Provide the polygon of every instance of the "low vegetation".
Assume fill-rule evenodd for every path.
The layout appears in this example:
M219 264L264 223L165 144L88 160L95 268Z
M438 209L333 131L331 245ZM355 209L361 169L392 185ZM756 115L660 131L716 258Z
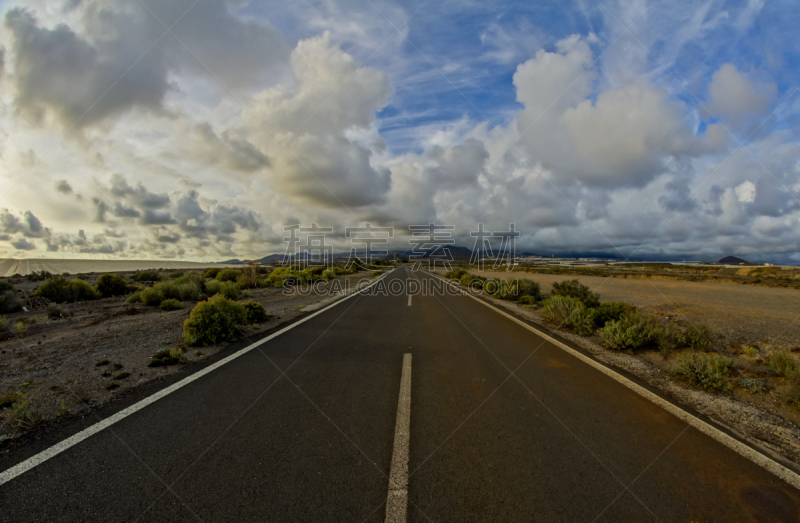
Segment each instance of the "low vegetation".
M157 282L163 279L161 275L155 270L145 270L135 273L134 280L138 282Z
M221 295L217 295L197 304L184 324L184 340L189 345L211 345L233 341L241 335L242 331L241 326L264 321L268 318L267 314L262 305L254 302L238 303L228 299Z
M131 292L131 287L125 279L116 274L103 274L98 279L96 285L96 290L103 298L125 295Z
M711 355L697 352L689 352L681 358L672 370L673 374L687 381L692 385L699 386L713 392L728 392L732 387L728 377L736 365L735 360L716 354Z
M56 303L71 302L76 302L96 299L102 296L96 289L86 282L80 279L73 279L69 280L61 276L57 276L46 280L40 284L38 288L34 291L33 296L39 296Z
M183 308L182 302L178 300L173 298L163 300L160 304L160 309L166 311L178 310Z

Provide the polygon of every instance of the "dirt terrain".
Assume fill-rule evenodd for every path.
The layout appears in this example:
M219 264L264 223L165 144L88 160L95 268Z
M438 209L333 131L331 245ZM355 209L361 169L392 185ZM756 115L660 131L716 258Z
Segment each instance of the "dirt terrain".
M0 396L30 402L30 408L45 420L68 414L80 414L108 403L121 393L175 372L183 366L209 357L222 350L225 346L187 347L183 339L183 323L194 307L195 302L183 302L184 309L165 311L139 303L127 304L125 296L61 305L70 316L57 319L48 319L44 306L5 316L13 323L23 318L28 324L28 333L18 337L6 332L6 339L0 342ZM335 298L327 295L308 294L302 295L292 288L287 296L282 288L247 289L238 301L252 300L262 304L271 318L262 324L243 327L243 335L248 336L267 331ZM147 366L155 352L163 349L184 348L187 360L185 364L155 367ZM336 285L338 289L351 290L371 279L371 272L360 272L320 284L319 289L326 293ZM0 410L0 443L21 433L9 421L12 410L9 403ZM38 282L17 281L15 286L23 297L36 288ZM81 276L92 284L99 274Z

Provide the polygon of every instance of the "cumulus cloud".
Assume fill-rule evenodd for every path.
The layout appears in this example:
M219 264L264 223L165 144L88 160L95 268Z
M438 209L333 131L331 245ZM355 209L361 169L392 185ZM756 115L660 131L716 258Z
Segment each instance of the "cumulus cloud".
M21 237L16 240L11 242L11 244L15 249L22 250L32 250L36 248L36 244L27 240L26 238Z
M58 180L55 185L56 191L62 194L71 194L73 191L73 189L69 183L65 180Z
M738 131L746 131L748 126L760 124L760 120L767 116L773 103L777 97L777 87L774 83L754 81L746 74L740 71L734 64L726 63L721 66L713 75L708 88L709 94L709 100L708 109L710 116L718 118L732 126Z
M252 86L272 73L277 73L285 62L288 48L279 32L265 23L232 15L224 0L157 2L88 0L74 6L80 12L81 32L63 24L52 28L42 27L33 12L22 8L12 8L5 15L5 26L13 40L12 52L17 104L39 120L49 117L65 127L91 125L138 108L158 112L163 111L165 96L175 88L170 79L171 74L184 71L215 81L219 79L228 87L237 89ZM161 37L173 25L172 32L175 36Z

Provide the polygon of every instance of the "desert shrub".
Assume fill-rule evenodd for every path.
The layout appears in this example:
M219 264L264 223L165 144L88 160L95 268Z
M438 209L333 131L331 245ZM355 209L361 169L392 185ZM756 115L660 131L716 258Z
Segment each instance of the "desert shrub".
M753 346L744 346L743 351L746 355L750 356L754 356L758 354L759 353L759 349L757 347Z
M0 317L0 331L5 331L9 329L10 321L10 320L4 317Z
M573 330L578 334L582 336L592 336L596 330L594 322L594 309L585 306L579 302L579 306L574 308L570 314L567 321L567 326Z
M335 274L337 273L332 270L327 270L322 273L322 277L325 279L329 280L334 279L338 276Z
M98 361L97 361L95 365L97 367L109 365L109 363L110 363L108 359L102 359Z
M13 290L8 290L4 291L0 291L0 313L10 313L18 311L22 308L22 304Z
M160 309L166 311L178 310L183 308L183 304L179 300L172 298L163 300L160 304Z
M518 282L518 292L520 297L524 296L528 296L532 297L535 301L539 301L543 298L540 287L538 283L532 280L526 279L519 279Z
M552 295L565 296L577 299L582 302L585 306L593 308L600 305L599 299L599 295L590 291L588 287L582 284L576 279L572 280L566 280L562 282L553 282Z
M21 320L17 320L19 321L14 322L11 329L15 336L22 337L26 336L28 332L28 324Z
M55 303L49 303L46 310L47 316L50 319L55 319L66 318L72 316L72 313L65 307L58 305Z
M651 329L649 333L650 339L662 355L666 358L675 350L685 344L685 337L674 324L668 323L663 325L658 325Z
M236 282L240 275L240 271L235 269L228 268L222 270L216 275L215 280L222 282Z
M457 279L459 280L465 275L469 273L466 270L462 269L458 268L460 269L456 269L449 271L445 272L444 277L448 279Z
M15 402L19 401L22 397L22 393L12 391L0 394L0 409L11 407Z
M165 298L163 288L158 285L151 288L145 289L140 293L141 302L148 306L158 306Z
M619 302L604 302L595 308L595 324L598 328L602 328L607 322L614 320L618 320L625 315L636 311L636 307L627 303Z
M247 311L244 305L231 301L221 295L216 295L205 301L198 303L184 323L184 339L188 345L210 345L232 341L240 334L241 330L238 325L247 324Z
M476 277L470 273L466 273L460 277L459 280L461 284L466 286Z
M149 367L154 367L174 365L180 363L185 363L187 360L184 352L180 349L161 349L155 353L148 364Z
M704 352L711 350L715 336L708 326L691 324L686 328L685 335L687 345L694 350Z
M605 326L598 331L608 347L615 350L633 350L638 349L646 345L649 340L648 333L642 324L641 318L635 314L629 314L622 317L618 320L613 320L605 324Z
M122 371L115 375L113 379L119 380L124 379L130 376L130 372L124 371Z
M241 288L237 283L231 282L224 282L213 280L206 284L206 294L210 297L219 294L229 299L237 299L241 294Z
M29 281L40 281L54 277L53 274L48 271L43 270L38 272L34 271L24 277ZM18 274L15 276L19 276Z
M216 267L212 267L205 270L202 276L205 278L215 278L222 269L223 268Z
M169 273L168 277L171 279L175 279L179 278L184 275L184 271L178 270L170 273Z
M144 270L136 273L134 279L140 282L150 281L157 282L162 280L162 276L155 270Z
M372 276L375 277L380 275L383 274L384 271L380 270L376 270L372 272Z
M736 365L735 360L718 355L710 355L695 352L685 355L672 370L673 374L683 378L693 385L702 387L707 390L714 392L725 392L731 389L731 383L725 378Z
M12 404L12 411L8 418L10 424L24 430L30 430L38 426L46 419L38 407L38 398L32 398L29 400L21 400Z
M534 305L538 302L537 301L534 297L529 295L524 295L526 296L520 296L518 300L517 299L517 303L525 305Z
M205 283L205 279L201 275L194 273L186 273L174 280L173 284L177 286L183 285L187 283L193 283L197 286L202 290L203 290Z
M766 384L762 381L754 379L742 379L737 382L739 386L747 389L751 394L762 393L767 391Z
M543 308L544 316L552 323L562 326L568 325L570 316L576 308L584 306L578 299L565 296L556 295L550 297L544 301Z
M15 287L10 283L4 280L0 280L0 294L1 292L10 291L15 291Z
M43 297L58 303L67 302L73 302L96 299L99 298L99 293L90 285L84 281L79 279L68 280L60 276L43 281L32 295Z
M171 290L172 294L167 297L183 301L198 301L202 299L204 294L201 286L192 281L188 281L174 286Z
M780 376L788 376L792 373L798 371L798 364L796 359L787 352L781 351L775 351L770 354L767 360L767 362L772 369Z
M119 388L119 384L113 381L109 381L105 386L106 389L109 390L113 390Z
M135 292L130 296L126 299L126 303L133 304L133 303L137 303L142 301L141 296L141 291L136 291L138 292Z
M243 288L255 288L258 283L258 267L255 263L249 262L242 270L236 281ZM320 278L325 269L326 268L320 266L319 274Z
M259 303L252 301L242 302L242 304L245 308L246 323L250 325L267 321L270 317L263 306Z
M99 277L96 284L96 288L102 297L108 297L126 295L129 291L129 286L126 280L116 274L105 273Z

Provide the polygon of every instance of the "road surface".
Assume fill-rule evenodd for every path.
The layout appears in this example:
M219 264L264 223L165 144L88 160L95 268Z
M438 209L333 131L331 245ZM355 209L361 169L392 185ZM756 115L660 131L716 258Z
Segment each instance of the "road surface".
M168 395L0 486L1 521L387 521L387 496L398 495L405 504L407 521L798 521L800 496L790 485L573 356L471 298L463 296L353 296ZM383 281L433 278L401 267Z

